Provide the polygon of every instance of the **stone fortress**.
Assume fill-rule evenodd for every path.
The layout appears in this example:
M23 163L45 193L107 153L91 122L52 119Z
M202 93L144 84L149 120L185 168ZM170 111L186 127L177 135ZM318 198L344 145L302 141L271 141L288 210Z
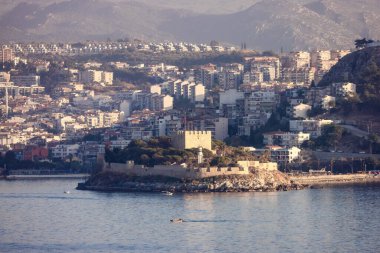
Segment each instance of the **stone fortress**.
M132 176L163 176L184 179L198 179L217 176L240 175L249 175L251 170L256 170L277 171L277 163L269 162L265 163L261 163L258 161L238 161L236 165L232 167L201 167L203 166L189 168L186 164L164 165L156 165L153 167L149 167L142 165L137 165L132 161L128 161L125 163L104 163L104 159L102 165L102 170L106 172L114 172L123 173ZM211 131L178 131L172 138L172 146L180 150L195 148L199 148L198 157L198 163L202 163L202 149L207 149L211 150Z
M187 149L198 148L200 147L204 149L212 150L212 135L211 131L177 131L171 138L172 145L174 148L182 150Z

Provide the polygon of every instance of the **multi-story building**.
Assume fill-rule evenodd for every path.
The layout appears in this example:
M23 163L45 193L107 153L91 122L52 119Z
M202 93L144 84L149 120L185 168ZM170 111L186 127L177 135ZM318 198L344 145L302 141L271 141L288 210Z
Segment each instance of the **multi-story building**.
M154 94L151 96L150 109L153 111L161 111L172 110L173 108L173 101L174 101L173 97L169 95L164 95Z
M303 142L309 140L310 138L310 133L305 133L301 132L295 133L288 132L284 132L278 131L280 132L274 132L264 133L263 135L264 137L263 142L265 145L269 145L271 146L276 145L288 147L294 147L292 146L300 147Z
M294 68L283 68L281 72L281 80L284 82L291 82L297 84L301 84L310 85L312 81L314 78L316 72L315 68L298 68L300 69Z
M232 89L238 89L242 81L242 79L241 72L230 70L224 70L226 71L219 72L217 76L218 76L218 80L219 86L225 90Z
M14 52L13 49L5 45L2 45L0 48L0 61L2 64L6 62L13 62L15 58Z
M335 50L331 51L331 59L335 60L339 60L350 53L352 51L348 50Z
M0 82L9 82L10 80L10 74L6 72L0 72Z
M315 138L321 136L323 126L325 126L333 123L333 121L331 120L325 120L319 119L321 120L313 119L308 119L306 120L291 120L289 121L290 131L293 132L299 132L310 133L311 138Z
M206 88L210 89L214 87L216 83L215 82L217 75L216 66L212 64L208 64L200 67L194 70L194 78L196 83L202 83Z
M336 105L336 98L332 96L327 95L325 96L321 99L321 103L320 107L323 109L328 110L335 107Z
M28 145L24 147L23 158L25 160L34 161L46 159L48 158L49 152L47 148L46 147L42 147L35 145Z
M80 81L86 84L96 83L100 83L108 85L112 85L113 83L113 72L100 71L96 70L89 69L87 70L82 71L79 73L79 77Z
M303 119L308 118L308 112L313 108L310 105L301 103L301 104L296 105L292 107L292 117L296 119L301 118Z
M103 83L107 85L112 85L113 83L113 72L110 72L102 71L101 76L101 83Z
M193 102L203 102L205 98L205 86L201 84L198 84L190 86L190 90L189 88L190 93L187 98L188 98Z
M209 118L195 119L187 120L186 123L185 129L188 130L207 131L211 131L213 140L214 139L221 140L223 140L228 137L228 119L226 118L219 117L217 118Z
M335 83L331 84L331 94L332 96L341 97L351 97L355 95L356 95L356 84L347 82L343 82L341 83Z
M245 63L245 68L246 72L247 70L251 72L256 70L263 66L272 66L275 70L275 79L278 79L280 76L280 68L281 64L280 63L280 59L277 57L261 56L257 56L255 57L247 57L244 59Z
M291 57L291 63L292 67L297 69L304 68L309 68L310 66L311 57L309 52L303 51L297 51L299 52L294 52L290 53Z
M286 148L288 147L272 146L267 146L266 148L260 149L253 149L252 153L259 156L264 154L265 152L269 152L271 161L276 162L281 166L291 163L296 161L300 156L301 149L300 149L296 147L292 147Z
M259 68L259 72L262 73L262 78L264 82L270 82L276 79L276 70L274 66L267 65L267 66L264 65Z
M71 156L72 157L77 157L78 155L79 150L80 146L79 144L62 144L55 146L50 149L53 158L65 159Z
M182 97L186 98L190 100L195 103L196 102L203 102L205 97L205 86L200 83L196 84L195 82L184 81L178 80L177 81L171 82L169 84L169 91L170 95L177 97L177 98Z
M17 76L11 75L10 79L15 85L22 86L39 86L40 84L40 76L36 75L21 76Z
M318 67L321 63L321 62L325 61L329 61L331 58L331 52L327 50L316 50L311 52L311 67L313 67L318 68Z
M45 91L45 87L39 86L16 86L11 82L0 82L0 96L4 96L6 93L6 88L9 96L11 96L15 97L20 95L25 96L29 96L37 94L43 94Z

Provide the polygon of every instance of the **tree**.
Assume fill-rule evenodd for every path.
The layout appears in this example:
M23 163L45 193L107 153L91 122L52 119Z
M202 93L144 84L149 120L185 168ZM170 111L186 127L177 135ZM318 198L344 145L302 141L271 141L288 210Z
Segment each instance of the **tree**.
M271 153L271 151L269 150L265 150L261 155L259 158L259 160L261 163L265 163L270 161Z
M370 143L369 148L370 146L370 152L372 155L373 151L373 145L379 143L380 141L379 135L378 137L376 134L371 134L368 136L368 140Z
M212 159L210 163L211 166L225 167L229 165L228 164L232 161L227 157L216 157Z
M368 40L365 38L361 39L359 39L355 40L355 46L357 49L361 49L366 47L369 44L375 42L371 39Z
M8 175L10 169L14 169L15 166L13 165L17 164L16 154L12 151L7 151L4 158L4 163L6 168L5 173L5 175Z

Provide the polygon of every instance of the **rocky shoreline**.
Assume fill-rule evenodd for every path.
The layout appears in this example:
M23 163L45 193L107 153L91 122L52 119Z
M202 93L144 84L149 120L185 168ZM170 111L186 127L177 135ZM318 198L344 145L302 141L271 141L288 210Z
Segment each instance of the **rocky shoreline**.
M84 183L79 183L77 189L80 190L105 191L120 192L159 192L164 191L188 193L203 192L251 192L274 191L278 191L299 190L304 188L302 184L295 183L288 178L285 174L277 171L270 172L266 171L254 171L249 175L222 176L205 178L197 180L181 180L173 178L163 177L134 177L128 176L122 173L106 172L102 172L92 176Z

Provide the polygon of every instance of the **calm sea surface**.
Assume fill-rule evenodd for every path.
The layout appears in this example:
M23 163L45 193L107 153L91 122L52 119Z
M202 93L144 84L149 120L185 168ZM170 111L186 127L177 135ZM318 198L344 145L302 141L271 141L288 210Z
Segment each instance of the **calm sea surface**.
M181 194L166 196L160 194L134 193L101 193L74 190L77 180L26 180L24 181L0 181L0 252L380 252L380 185L349 185L299 191L268 193ZM188 222L173 224L168 221L173 218L182 218ZM64 190L70 190L72 194L64 194Z

